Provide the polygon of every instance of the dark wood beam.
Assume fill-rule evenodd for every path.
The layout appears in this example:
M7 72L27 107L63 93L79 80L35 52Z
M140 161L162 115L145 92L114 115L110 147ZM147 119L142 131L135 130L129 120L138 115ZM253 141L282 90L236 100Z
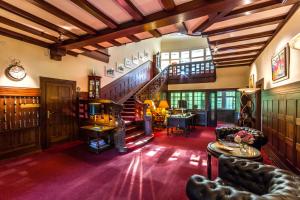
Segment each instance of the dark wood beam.
M173 0L160 0L161 3L164 9L167 11L173 10L175 7L176 6Z
M294 4L299 2L299 0L288 0L284 3L280 3L275 1L273 1L274 3L270 5L262 6L259 4L252 6L248 6L251 7L247 9L243 9L239 11L237 10L233 11L236 13L230 13L225 17L218 20L216 21L218 22L227 20L240 17L249 15L253 14L270 10L286 6Z
M56 42L58 42L58 38L46 33L30 27L19 23L11 20L4 17L0 16L0 22L9 26L22 30L40 37L42 37L49 40Z
M282 21L280 25L277 28L275 32L271 38L267 41L265 45L259 52L253 62L259 57L264 50L274 38L280 31L287 22L294 14L299 8L300 6L300 2L299 2L295 4L294 4L292 8L290 10L287 16L284 21Z
M271 37L274 33L276 31L271 30L273 31L267 31L259 33L257 33L246 35L234 37L227 38L218 40L210 41L210 44L215 45L217 45L229 43L242 41L247 40L262 38L267 37Z
M71 40L63 42L62 46L68 49L72 49L93 44L110 40L142 32L151 30L185 21L199 17L207 15L214 12L219 12L225 9L233 3L237 5L243 5L245 1L241 0L216 0L212 1L202 0L188 2L175 7L175 9L168 12L166 11L160 11L147 16L142 22L130 22L122 24L115 30L107 30L99 31L99 33L94 36L90 37L82 37L75 41L71 41Z
M90 34L95 34L96 32L96 30L94 29L82 22L70 15L57 8L44 0L25 0L36 6L58 17L83 30Z
M154 29L155 30L149 30L148 32L152 35L157 38L162 36L162 35L159 31Z
M18 33L15 32L4 28L0 27L0 35L6 36L12 38L22 41L32 44L42 47L48 48L50 45L50 44L45 42L28 36Z
M176 26L180 33L185 34L189 33L188 32L187 28L184 22L180 22L176 24Z
M121 46L122 44L115 40L109 40L108 42L114 45L115 46Z
M239 65L246 64L251 64L252 63L251 59L250 61L236 61L224 63L214 63L216 67L217 66L221 66L232 65L236 65L241 64Z
M82 53L79 55L83 55L97 60L103 62L108 63L109 61L109 56L105 55L100 52L96 51L86 51Z
M252 53L258 53L259 51L259 49L255 50L251 50L243 51L228 53L216 54L211 55L214 57L212 58L217 58L227 56L231 56L242 55Z
M239 56L227 58L215 58L213 59L215 63L227 61L239 60L244 59L254 59L255 57L255 55L250 55L246 56Z
M47 21L43 19L31 14L16 7L12 5L1 0L0 3L0 8L24 18L34 22L38 24L48 28L52 30L67 36L73 39L76 39L78 36L75 34L58 26Z
M72 2L86 11L90 14L92 15L108 26L108 27L113 29L117 28L117 24L110 18L102 12L89 2L86 0L71 0Z
M134 20L139 21L143 19L144 17L143 15L135 6L130 0L115 0L116 4L117 2L119 6L120 5L123 9L127 11L129 15L131 15Z
M138 42L141 41L139 38L134 35L130 35L126 36L127 38L134 42Z
M242 64L238 65L228 65L214 66L218 69L219 68L223 68L236 67L248 67L251 65L249 64Z
M219 15L216 11L216 13L211 13L213 14L208 15L208 19L206 20L201 24L193 30L192 29L192 33L199 32L201 32L213 24L218 18L218 14Z
M50 48L50 59L58 61L61 61L63 56L64 56L68 53L67 52L65 49L61 48Z
M280 16L274 17L266 19L261 20L257 20L253 22L238 24L240 25L229 26L224 28L216 29L204 32L203 31L203 35L206 35L211 36L223 34L233 32L244 30L252 28L256 28L265 26L269 25L278 24L282 22L285 19L286 15L282 15Z
M224 47L218 49L218 52L230 50L235 49L240 49L252 47L259 46L266 44L266 41L262 41L264 42L257 42L246 44L240 45L236 45L232 46Z
M79 53L78 53L71 51L67 51L67 54L75 57L78 57Z

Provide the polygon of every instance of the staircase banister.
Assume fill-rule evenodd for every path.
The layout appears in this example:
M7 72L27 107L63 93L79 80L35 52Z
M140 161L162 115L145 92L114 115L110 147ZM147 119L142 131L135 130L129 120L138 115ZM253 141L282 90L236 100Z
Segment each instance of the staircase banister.
M162 74L168 71L169 66L168 66L159 73L150 81L145 85L135 94L134 98L135 98L137 102L142 103L144 103L139 100L141 99L138 99L138 95L140 94L150 85L156 80L162 76Z

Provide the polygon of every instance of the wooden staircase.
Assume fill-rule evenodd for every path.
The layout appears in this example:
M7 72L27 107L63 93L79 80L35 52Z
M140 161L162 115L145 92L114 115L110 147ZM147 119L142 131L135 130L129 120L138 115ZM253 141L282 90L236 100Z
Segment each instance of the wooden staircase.
M126 132L125 142L126 140L126 146L129 151L137 148L144 145L149 142L153 139L153 135L148 136L146 135L145 134L143 121L136 118L136 114L135 110L136 102L134 98L134 95L127 100L127 101L123 103L123 110L121 113L123 120L125 121L126 127L125 134Z

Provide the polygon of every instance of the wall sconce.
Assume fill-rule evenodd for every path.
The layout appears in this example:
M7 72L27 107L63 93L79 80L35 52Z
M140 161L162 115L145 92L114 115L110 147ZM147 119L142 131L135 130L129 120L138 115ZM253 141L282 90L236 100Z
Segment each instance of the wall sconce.
M15 81L19 81L23 80L26 76L26 72L22 65L20 64L20 60L15 59L14 58L6 69L5 71L5 75L11 80Z
M299 50L300 50L300 33L298 33L290 42L292 48Z

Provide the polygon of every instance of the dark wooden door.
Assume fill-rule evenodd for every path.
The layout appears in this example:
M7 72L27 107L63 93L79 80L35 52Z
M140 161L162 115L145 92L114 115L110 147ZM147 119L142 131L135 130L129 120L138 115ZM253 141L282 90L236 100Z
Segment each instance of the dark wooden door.
M208 94L209 101L208 102L208 126L216 126L217 124L217 92L215 91L209 91Z
M41 92L42 114L42 122L44 133L42 139L42 144L43 148L47 148L53 144L74 139L77 134L76 105L76 92L75 94L76 82L74 81L70 81L57 79L45 78L41 77L40 81L41 83Z

